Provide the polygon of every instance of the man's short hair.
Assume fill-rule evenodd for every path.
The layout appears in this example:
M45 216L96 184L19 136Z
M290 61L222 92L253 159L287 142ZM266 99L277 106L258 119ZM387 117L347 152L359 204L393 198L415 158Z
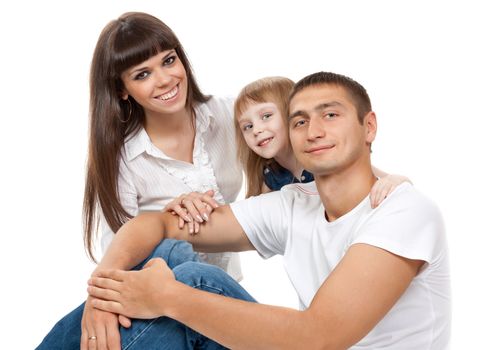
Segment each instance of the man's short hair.
M345 89L353 103L357 111L358 119L361 125L363 124L363 120L366 114L372 110L370 99L366 90L363 86L354 80L346 76L330 72L318 72L307 76L298 81L293 88L289 98L289 102L299 92L308 87L319 85L334 85L339 86Z

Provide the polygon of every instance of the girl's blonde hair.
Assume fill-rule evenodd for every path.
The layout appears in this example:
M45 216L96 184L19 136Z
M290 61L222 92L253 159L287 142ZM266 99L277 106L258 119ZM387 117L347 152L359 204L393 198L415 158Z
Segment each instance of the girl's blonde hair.
M237 156L243 167L246 177L246 197L254 196L260 194L262 190L263 181L263 171L264 165L270 164L273 160L268 160L259 156L247 146L238 122L239 118L252 103L260 103L271 102L275 104L284 120L287 123L289 100L289 96L295 83L290 79L283 77L267 77L255 81L249 84L242 89L235 101L234 108L234 123L236 132Z

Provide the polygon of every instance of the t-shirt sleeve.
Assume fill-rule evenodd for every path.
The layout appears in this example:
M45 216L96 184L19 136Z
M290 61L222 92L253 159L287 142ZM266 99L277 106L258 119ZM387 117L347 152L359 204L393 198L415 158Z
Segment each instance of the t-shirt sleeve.
M260 255L264 258L268 258L276 254L284 254L288 235L289 233L288 224L290 221L291 211L284 194L279 191L260 195L236 202L230 204L232 211L249 239Z
M364 243L379 247L397 255L410 259L422 260L432 264L438 257L445 246L444 227L441 215L437 207L428 199L421 194L410 184L405 184L400 186L376 209L371 217L357 229L352 244L359 243Z

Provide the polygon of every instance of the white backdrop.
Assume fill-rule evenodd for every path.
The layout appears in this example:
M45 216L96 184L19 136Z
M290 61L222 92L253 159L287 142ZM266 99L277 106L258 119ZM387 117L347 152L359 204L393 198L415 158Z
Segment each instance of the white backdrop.
M445 217L451 254L453 290L453 349L475 349L482 341L483 286L482 282L483 206L482 134L483 130L483 14L476 1L290 1L143 1L18 1L0 4L1 171L0 254L2 272L0 304L1 349L33 349L58 319L85 298L85 283L93 267L82 249L81 210L87 141L88 74L92 51L101 30L108 21L127 11L146 11L162 19L176 32L187 51L203 90L214 95L235 95L242 86L254 79L269 75L284 75L296 80L315 71L328 70L349 75L367 87L379 120L378 138L373 147L373 162L383 170L408 175L415 185L438 203ZM254 253L244 253L243 260L246 287L259 301L295 307L298 303L278 259L263 261Z

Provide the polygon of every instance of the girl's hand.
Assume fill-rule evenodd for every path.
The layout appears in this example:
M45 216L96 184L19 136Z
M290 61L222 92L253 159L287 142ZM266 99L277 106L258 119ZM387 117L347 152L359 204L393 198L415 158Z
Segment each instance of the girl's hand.
M97 309L133 318L148 319L163 316L164 312L164 305L167 301L164 294L175 280L173 273L162 258L154 258L147 262L141 271L106 270L98 272L97 277L92 277L89 281L88 293L92 299L92 305Z
M407 177L399 175L392 175L390 174L380 178L373 186L370 192L370 202L372 208L376 208L395 188L403 182L407 182L412 183Z
M188 194L184 194L176 198L165 206L162 212L168 212L179 216L179 228L182 229L187 222L188 224L190 234L195 234L199 232L199 225L205 221L208 221L210 213L219 206L218 202L213 199L214 194L214 190L209 190L204 193L194 192Z

